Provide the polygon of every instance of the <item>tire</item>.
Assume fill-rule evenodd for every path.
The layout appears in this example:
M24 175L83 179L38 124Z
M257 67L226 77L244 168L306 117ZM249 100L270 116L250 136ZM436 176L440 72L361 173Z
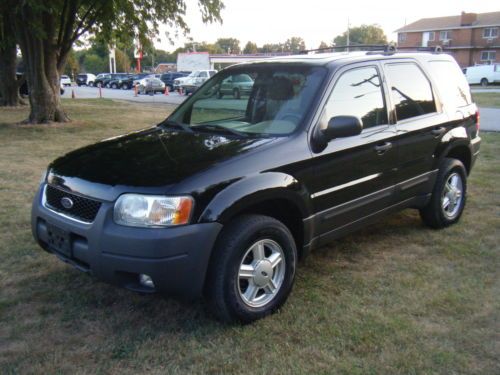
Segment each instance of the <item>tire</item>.
M240 90L238 88L234 88L233 91L233 97L236 99L240 99L241 97Z
M127 83L123 83L121 88L124 90L128 90L129 89L129 85Z
M96 85L96 87L101 88L102 87L102 83L100 82L99 81Z
M223 230L216 243L211 259L205 285L205 298L212 313L219 319L225 322L232 323L236 322L247 323L260 319L274 312L285 303L293 287L297 258L296 246L292 235L286 226L278 220L267 216L255 215L244 215L233 220ZM239 276L242 268L246 271L245 275ZM271 260L276 262L278 258L282 259L272 266ZM255 267L252 272L248 267Z
M457 222L460 218L463 212L466 203L467 181L467 174L464 166L461 161L456 159L446 158L443 161L438 173L430 201L424 208L420 209L420 215L424 223L431 228L438 229L444 228ZM454 188L451 191L450 186Z
M481 86L483 87L487 87L489 83L488 80L489 79L483 78L482 78L480 82Z
M117 84L113 83L111 86L112 89L117 89L118 88Z
M90 87L94 87L94 82L89 82L88 85Z

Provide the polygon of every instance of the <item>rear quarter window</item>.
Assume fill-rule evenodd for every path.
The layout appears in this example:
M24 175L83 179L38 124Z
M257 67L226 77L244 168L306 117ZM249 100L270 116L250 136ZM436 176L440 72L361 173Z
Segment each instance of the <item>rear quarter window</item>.
M461 107L471 104L472 100L469 86L465 77L456 63L446 60L435 60L428 63L429 68L433 78L436 83L442 101L445 106L456 107Z

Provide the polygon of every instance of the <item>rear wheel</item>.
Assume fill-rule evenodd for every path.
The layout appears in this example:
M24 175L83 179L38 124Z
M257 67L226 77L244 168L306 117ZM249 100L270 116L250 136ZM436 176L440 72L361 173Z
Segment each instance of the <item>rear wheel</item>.
M273 218L259 215L246 215L233 220L223 231L217 243L212 256L205 287L205 296L214 315L223 321L248 323L264 317L276 311L286 300L291 291L294 280L297 256L297 251L293 237L287 227L282 223Z
M129 89L129 85L127 83L123 83L125 84L122 84L122 89L124 90L128 90Z
M94 86L94 82L90 82L89 81L88 86L93 87Z
M488 80L489 79L483 78L482 78L480 82L481 86L486 87L487 87L489 83Z
M467 177L465 168L461 161L455 159L445 158L439 171L431 198L427 206L420 210L421 217L425 224L435 229L443 228L455 223L459 220L465 206L466 199Z

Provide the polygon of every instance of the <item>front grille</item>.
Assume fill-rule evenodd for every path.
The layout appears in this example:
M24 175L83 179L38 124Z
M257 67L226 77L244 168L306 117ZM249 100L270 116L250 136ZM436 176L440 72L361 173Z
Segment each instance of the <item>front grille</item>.
M101 202L88 198L73 194L49 185L47 185L45 193L46 205L52 209L79 220L87 222L93 222L101 205ZM70 198L73 203L72 208L65 208L61 202L64 197Z

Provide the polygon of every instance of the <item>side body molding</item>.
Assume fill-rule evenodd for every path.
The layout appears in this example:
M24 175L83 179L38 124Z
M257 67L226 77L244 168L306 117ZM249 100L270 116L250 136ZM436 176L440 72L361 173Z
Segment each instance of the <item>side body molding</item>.
M301 213L304 219L311 215L312 210L309 197L310 195L306 188L292 176L281 172L265 172L259 174L250 176L240 180L230 185L216 195L201 214L199 220L200 223L217 221L223 223L228 219L241 210L261 202L272 199L286 200L295 205Z

